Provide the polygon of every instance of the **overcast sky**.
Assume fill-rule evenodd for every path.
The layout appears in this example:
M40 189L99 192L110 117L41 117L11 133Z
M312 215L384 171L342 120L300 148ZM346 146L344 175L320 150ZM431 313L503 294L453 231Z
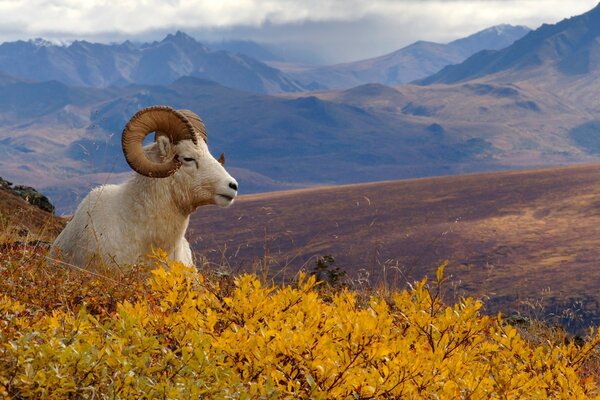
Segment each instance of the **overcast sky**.
M493 25L505 23L536 28L543 23L552 23L591 10L599 0L332 0L70 0L0 0L0 42L41 37L55 41L69 41L77 39L105 42L132 40L159 40L167 33L182 30L203 41L217 41L225 39L246 39L275 44L307 53L324 62L343 62L375 56L393 51L417 40L447 42L470 34Z

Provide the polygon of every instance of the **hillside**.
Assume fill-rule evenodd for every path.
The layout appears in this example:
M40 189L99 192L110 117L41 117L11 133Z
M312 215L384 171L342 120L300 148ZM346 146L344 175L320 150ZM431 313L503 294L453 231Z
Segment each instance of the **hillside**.
M317 276L303 273L279 276L288 280L286 285L273 284L266 273L229 275L227 265L198 262L198 268L167 260L167 254L156 249L147 264L112 269L93 264L86 269L48 262L45 244L33 241L27 245L6 243L6 226L0 225L0 335L5 345L0 354L0 393L10 398L154 398L159 397L180 398L300 398L459 398L467 392L478 397L523 398L592 398L598 395L600 333L586 331L586 336L575 336L548 324L548 320L486 315L483 304L494 304L492 299L461 298L449 303L447 293L464 293L459 281L447 278L447 269L437 268L435 274L402 290L394 289L396 266L388 262L387 286L369 287L367 275L349 282L348 287L317 281ZM21 222L32 216L19 214L28 207L0 192L0 221L4 221L5 213ZM415 182L401 182L339 188L339 195L384 192L395 196L391 186ZM331 188L273 195L272 200L295 198L311 208L310 198L327 200L320 192L336 192ZM454 209L460 198L412 198L416 201L438 200ZM276 216L281 209L272 202L263 210ZM258 195L245 200L268 204L267 195ZM406 187L415 196L423 196L418 184ZM430 180L429 185L445 187L448 182ZM564 174L563 179L574 179L581 174ZM381 203L362 197L371 207ZM490 215L481 212L466 219ZM439 215L439 204L430 208ZM326 206L332 211L336 205L334 201ZM406 268L402 278L411 279ZM495 271L487 266L488 278ZM415 221L432 221L426 216ZM490 175L486 182L497 183Z
M458 85L428 86L404 85L393 87L373 84L342 91L333 91L276 97L240 91L196 78L182 78L168 86L132 86L108 89L74 88L58 83L10 83L0 94L0 103L13 105L0 112L0 168L8 179L39 188L56 204L60 213L70 213L92 185L121 181L129 171L120 148L120 133L128 118L141 107L154 104L168 104L174 107L192 109L202 116L208 129L210 150L217 154L225 151L232 173L239 175L242 193L325 184L350 183L554 165L599 161L598 145L585 133L594 129L595 115L532 85L467 83Z
M318 188L243 196L230 209L202 208L192 217L189 241L198 253L221 265L229 265L233 271L253 269L259 271L267 262L270 275L285 281L291 279L300 267L313 268L317 256L334 255L337 265L353 277L366 276L371 284L399 285L434 272L438 264L446 259L451 262L447 270L457 285L456 293L487 297L488 311L520 309L531 313L523 303L528 300L539 300L551 311L579 307L575 312L586 322L600 322L599 294L596 286L600 278L600 214L597 207L600 194L600 164L544 170L508 172Z
M8 179L40 188L58 207L59 213L72 212L78 200L93 185L119 180L124 172L128 172L120 147L120 134L127 120L141 107L156 104L167 104L177 108L190 108L202 116L208 129L210 149L216 154L225 151L229 167L240 172L243 193L328 183L341 183L456 173L504 168L492 155L497 151L487 138L477 138L482 123L472 123L469 131L447 124L440 129L435 126L438 116L420 117L414 93L395 104L402 112L391 112L386 109L372 108L366 92L365 104L357 104L364 97L355 95L350 102L313 96L289 98L250 93L224 87L216 83L195 78L182 78L168 86L134 86L106 89L75 89L59 83L7 85L0 93L0 102L13 105L0 113L0 168ZM37 95L38 87L56 91L57 95L52 101L44 102L45 96ZM503 118L536 113L517 107L504 113ZM488 132L498 132L498 128L489 125ZM577 121L578 113L570 117Z
M279 63L270 64L281 69L296 80L307 87L315 89L345 89L369 83L377 83L391 85L409 82L432 75L448 65L460 63L473 54L484 49L491 50L497 50L508 46L528 32L530 29L522 26L498 25L446 44L423 41L419 41L391 53L374 58L347 63L320 67L304 67Z
M0 323L4 348L0 355L0 390L5 397L22 399L41 398L167 398L337 399L462 398L466 392L476 398L555 398L582 399L598 397L599 387L597 380L600 335L595 332L583 338L533 323L525 329L497 316L481 315L481 302L470 297L448 306L438 295L445 283L442 267L435 282L416 282L412 289L398 291L380 290L368 294L361 290L338 290L317 282L314 276L301 275L290 285L274 286L261 281L255 274L232 277L200 271L160 257L148 268L112 270L109 274L47 266L41 255L0 254Z
M595 131L596 113L530 84L472 83L428 86L402 85L393 87L371 84L343 91L332 91L282 96L272 96L241 91L196 78L182 78L167 86L137 85L111 89L73 88L57 82L7 84L0 93L0 104L8 105L0 113L0 170L8 179L39 188L56 204L60 213L70 213L91 186L121 180L128 171L120 147L120 133L128 118L142 107L155 104L192 109L204 118L209 134L210 149L216 154L226 152L229 168L240 176L242 193L324 184L350 183L566 164L600 161L599 141L586 132Z
M32 240L39 240L50 242L58 235L65 225L65 220L57 217L39 208L28 203L23 199L0 187L0 246L7 243L12 243L16 241L25 242Z

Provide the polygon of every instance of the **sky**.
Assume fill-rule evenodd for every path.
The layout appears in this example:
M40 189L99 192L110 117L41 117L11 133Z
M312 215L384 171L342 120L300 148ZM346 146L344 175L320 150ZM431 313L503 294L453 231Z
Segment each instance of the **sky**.
M0 41L24 40L38 38L65 43L78 39L100 42L143 41L159 40L168 33L181 30L204 42L228 40L252 40L268 44L304 62L324 63L345 62L377 56L396 50L418 40L425 40L445 43L497 24L524 25L534 29L545 23L554 23L566 18L586 12L598 4L597 0L322 0L40 0L0 0Z

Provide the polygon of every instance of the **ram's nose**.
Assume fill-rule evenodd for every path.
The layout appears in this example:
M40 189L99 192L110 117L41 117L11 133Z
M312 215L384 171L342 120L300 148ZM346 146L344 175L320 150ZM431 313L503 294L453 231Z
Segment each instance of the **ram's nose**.
M217 193L215 197L215 203L220 206L227 207L232 204L238 193L238 184L235 179L231 178L230 180L223 182L223 186L220 186L221 188Z

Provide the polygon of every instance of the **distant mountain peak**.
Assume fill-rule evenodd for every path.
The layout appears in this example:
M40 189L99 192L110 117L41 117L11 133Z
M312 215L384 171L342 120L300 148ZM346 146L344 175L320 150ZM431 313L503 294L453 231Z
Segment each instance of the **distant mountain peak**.
M471 54L483 49L492 50L496 50L501 49L510 45L531 31L531 29L525 26L516 26L508 24L500 24L482 30L460 39L455 40L449 43L450 46L456 47Z
M28 41L31 44L37 47L50 47L56 45L56 44L49 41L45 39L41 38L36 38Z
M499 34L504 34L514 29L531 30L531 29L526 26L522 25L500 24L491 27L482 31L483 32L489 31L493 31Z
M564 75L577 76L582 76L594 71L600 70L600 63L597 55L600 51L600 4L584 14L565 19L555 24L544 24L507 47L497 51L476 53L460 64L447 66L437 73L418 82L425 85L435 83L456 83L501 73L508 74L514 79L538 79L544 76L554 76L555 71Z
M289 70L290 75L306 86L318 90L325 88L345 89L367 83L379 83L390 85L410 82L427 76L437 72L448 65L460 63L472 55L482 50L495 50L505 48L528 33L530 28L505 24L492 27L446 44L420 40L393 52L374 58L330 66L301 69L297 71Z
M72 42L66 47L72 48L85 47L91 46L89 45L94 45L94 43L89 42L85 40L76 40Z
M130 50L132 51L138 48L138 45L129 40L127 40L119 44L115 44L120 48Z
M163 39L163 43L165 41L184 42L187 42L198 43L194 38L182 31L178 30L175 34L169 34Z

